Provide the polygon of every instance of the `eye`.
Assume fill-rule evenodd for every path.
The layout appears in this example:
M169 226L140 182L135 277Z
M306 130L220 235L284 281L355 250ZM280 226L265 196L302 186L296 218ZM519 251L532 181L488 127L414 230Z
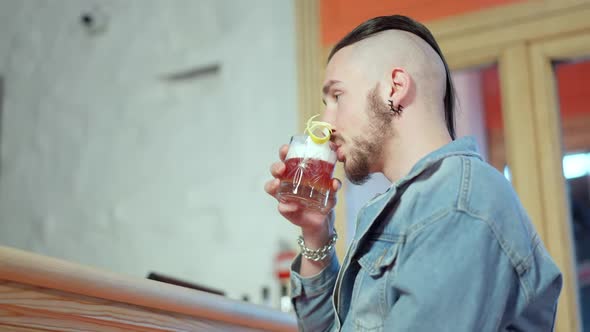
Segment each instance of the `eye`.
M336 102L338 102L340 98L338 97L340 97L340 93L336 94L334 94L333 97Z

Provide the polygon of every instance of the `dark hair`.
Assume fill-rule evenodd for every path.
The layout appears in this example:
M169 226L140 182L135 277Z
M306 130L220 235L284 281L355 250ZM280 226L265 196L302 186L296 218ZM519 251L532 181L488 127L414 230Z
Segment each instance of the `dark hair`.
M408 17L400 15L393 15L389 16L382 16L373 18L364 22L358 26L335 45L328 58L328 62L334 55L334 54L344 47L349 46L383 31L390 30L401 30L409 32L419 37L429 44L436 52L440 57L444 65L446 72L446 89L444 98L445 118L447 127L450 135L453 140L456 138L454 117L454 111L455 93L448 65L435 39L430 31L422 24Z

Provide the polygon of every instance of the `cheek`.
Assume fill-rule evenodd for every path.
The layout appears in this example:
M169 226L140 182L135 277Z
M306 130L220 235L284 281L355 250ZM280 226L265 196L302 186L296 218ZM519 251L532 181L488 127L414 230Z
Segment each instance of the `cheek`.
M363 100L348 98L343 104L341 108L344 115L345 113L347 117L353 119L357 121L363 118L366 113L366 104Z
M344 138L358 136L358 128L361 128L365 124L366 120L363 115L367 114L363 108L365 104L348 96L344 97L346 98L342 98L337 107L334 111L332 116L333 124L340 132Z
M340 126L346 128L350 135L356 132L365 125L365 120L362 113L356 109L350 108L345 110L339 114L338 119Z
M357 115L355 111L355 108L353 104L349 102L341 102L343 103L339 104L338 110L336 116L336 121L340 123L342 125L348 126L351 122L354 122Z

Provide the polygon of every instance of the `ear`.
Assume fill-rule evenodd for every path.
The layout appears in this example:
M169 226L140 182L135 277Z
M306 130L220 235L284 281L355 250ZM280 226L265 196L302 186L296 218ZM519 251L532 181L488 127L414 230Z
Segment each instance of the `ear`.
M411 87L412 82L410 77L408 73L402 68L394 68L392 71L390 85L391 89L390 92L389 97L392 101L394 106L397 107L400 105L404 106L404 100L409 94Z

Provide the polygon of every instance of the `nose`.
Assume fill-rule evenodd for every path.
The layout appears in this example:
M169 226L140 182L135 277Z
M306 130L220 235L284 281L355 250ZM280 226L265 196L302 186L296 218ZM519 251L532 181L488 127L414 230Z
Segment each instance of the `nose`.
M327 107L326 109L323 113L320 118L321 118L320 121L326 122L330 124L331 128L331 134L332 138L330 139L333 141L337 132L337 130L335 124L335 117L333 116L333 112L329 111Z
M323 113L320 118L322 119L320 121L326 122L331 124L333 130L335 130L335 118L334 113L331 109L330 111L330 107L326 107Z

